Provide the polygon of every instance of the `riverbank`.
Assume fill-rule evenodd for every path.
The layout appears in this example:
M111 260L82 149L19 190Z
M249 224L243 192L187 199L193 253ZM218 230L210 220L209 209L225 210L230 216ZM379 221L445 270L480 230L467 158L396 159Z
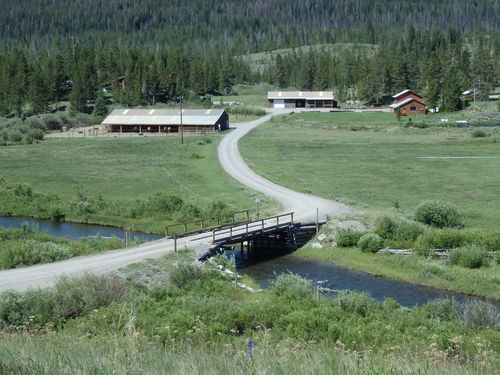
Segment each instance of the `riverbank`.
M404 281L416 284L470 295L479 296L500 300L500 291L498 287L500 280L500 265L491 261L490 267L475 269L470 269L451 265L440 259L430 259L415 255L380 254L366 253L357 248L338 248L327 247L321 248L305 247L297 250L297 253L310 258L333 262L341 266L370 273L377 276Z

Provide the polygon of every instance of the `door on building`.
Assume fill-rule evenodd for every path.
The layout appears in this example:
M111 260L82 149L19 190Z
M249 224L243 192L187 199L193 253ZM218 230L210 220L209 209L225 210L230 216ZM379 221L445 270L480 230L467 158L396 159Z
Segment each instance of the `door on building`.
M273 103L274 108L285 108L285 103L284 99L275 99Z

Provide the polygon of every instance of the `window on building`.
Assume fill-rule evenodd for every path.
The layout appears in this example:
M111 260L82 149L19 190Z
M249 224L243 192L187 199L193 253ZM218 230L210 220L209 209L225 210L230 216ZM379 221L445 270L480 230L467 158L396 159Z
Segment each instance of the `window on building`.
M417 107L413 106L409 108L411 109L410 110L414 111L417 109L415 108Z

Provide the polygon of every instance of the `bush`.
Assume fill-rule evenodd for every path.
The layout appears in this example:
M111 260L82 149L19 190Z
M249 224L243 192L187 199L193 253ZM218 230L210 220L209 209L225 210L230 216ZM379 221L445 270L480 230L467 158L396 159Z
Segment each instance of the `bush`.
M87 274L80 277L66 277L59 280L53 288L28 290L24 292L11 291L0 293L0 323L4 325L20 325L30 321L40 326L49 323L59 325L67 320L87 313L123 299L128 291L122 279L114 277Z
M366 316L370 312L378 305L373 299L367 292L353 291L342 291L337 294L336 301L341 308L348 313L354 313L362 316Z
M420 203L415 212L415 219L420 222L439 228L450 227L463 227L463 218L457 207L447 202L436 200L427 200Z
M442 320L449 321L453 320L457 318L458 304L454 299L438 299L430 301L423 306L423 310L428 313L430 318Z
M379 250L383 248L384 242L382 238L378 235L374 233L367 233L360 238L357 244L358 247L364 252L370 252L375 253Z
M43 263L48 263L65 259L71 257L71 252L66 248L54 242L49 241L47 242L42 242L30 239L18 246L8 247L4 251L2 266L8 268L16 267L22 265L26 266Z
M421 224L392 216L385 215L376 219L376 223L374 232L387 240L403 241L414 240L425 231L424 227Z
M463 247L456 248L451 251L449 255L450 262L455 265L458 265L469 268L479 268L489 264L487 256L487 252L485 249L473 244L471 245L467 245Z
M465 234L459 230L450 228L446 228L441 230L436 230L430 231L419 236L415 242L414 247L415 251L420 255L426 256L430 255L432 249L449 249L459 247L466 244L467 238Z
M487 133L484 131L480 129L475 129L472 133L472 137L487 137Z
M289 273L279 275L273 282L271 289L273 292L279 296L284 296L290 298L304 298L312 295L314 291L314 286L309 280L305 279L300 276L296 274Z
M341 228L337 231L336 236L336 240L337 246L342 247L351 247L356 246L359 240L364 233L350 228Z
M175 286L179 288L183 288L187 286L191 282L195 280L200 280L204 278L208 270L203 265L196 263L180 263L176 268L172 270L169 280Z
M473 328L489 328L498 329L500 325L500 316L497 312L496 307L492 304L487 302L481 301L467 301L463 307L463 311L460 318L468 327Z
M56 301L53 314L65 320L86 314L101 307L106 306L114 302L122 300L126 294L127 290L126 286L123 280L117 277L99 276L92 274L87 274L81 277L62 277L56 284L54 288L54 300Z

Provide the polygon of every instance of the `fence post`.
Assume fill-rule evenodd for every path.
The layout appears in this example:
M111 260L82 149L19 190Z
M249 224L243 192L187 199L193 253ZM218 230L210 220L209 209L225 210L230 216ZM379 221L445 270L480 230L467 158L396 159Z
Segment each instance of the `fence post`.
M213 230L212 233L212 244L215 244L215 230Z
M276 217L277 223L277 228L279 231L279 216Z
M233 227L230 227L230 239L232 239L232 233Z
M177 236L178 235L174 234L174 252L177 253Z
M316 213L316 233L320 232L319 231L319 208L317 208Z
M125 248L128 248L128 230L126 229L124 229L124 236Z
M292 213L294 212L290 213L291 217L291 223L293 226L294 220L293 219L294 213Z
M262 221L262 231L264 231L264 219L262 219L261 223Z

